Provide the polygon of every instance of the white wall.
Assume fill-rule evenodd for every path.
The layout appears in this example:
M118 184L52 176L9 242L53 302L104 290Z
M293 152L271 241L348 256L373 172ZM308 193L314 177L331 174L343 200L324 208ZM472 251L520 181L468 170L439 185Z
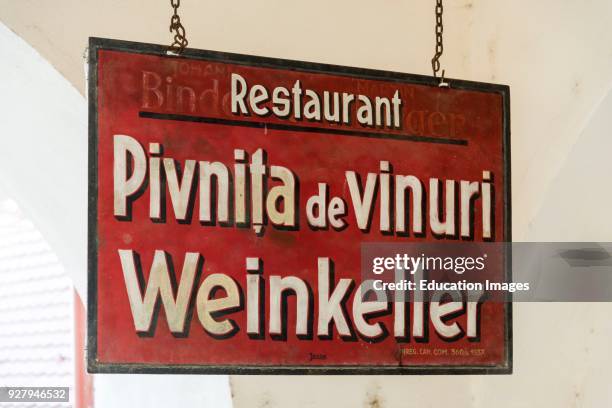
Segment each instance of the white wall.
M512 105L513 229L515 240L556 238L560 240L608 239L611 223L599 213L605 214L609 193L605 186L612 123L602 119L610 108L607 94L612 77L612 3L608 0L542 0L538 1L456 0L445 2L445 55L442 60L448 76L510 84ZM349 406L441 406L446 403L461 407L610 406L610 392L606 386L610 334L607 304L515 305L515 375L498 377L232 377L234 402L237 407ZM433 47L433 1L312 0L304 3L279 0L243 1L205 2L183 1L181 11L193 47L427 74ZM33 0L0 0L0 18L44 55L82 93L84 86L81 55L89 35L162 43L169 42L167 2L70 0L47 1ZM588 175L603 186L587 199L566 193L578 182L586 189L592 182L573 179L587 174L587 166L605 166Z
M0 182L9 196L16 200L28 216L51 244L82 297L86 295L87 244L87 112L84 98L47 61L4 25L0 23L0 48L4 56L0 59L0 111L2 115L0 122Z

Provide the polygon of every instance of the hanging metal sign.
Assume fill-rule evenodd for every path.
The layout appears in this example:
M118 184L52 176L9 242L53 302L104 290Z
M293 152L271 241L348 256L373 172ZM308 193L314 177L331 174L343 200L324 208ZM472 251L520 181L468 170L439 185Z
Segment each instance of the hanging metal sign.
M90 167L89 174L89 368L91 372L171 373L507 373L511 371L511 337L510 304L500 302L442 312L441 302L421 309L389 307L363 297L361 253L363 243L510 241L509 90L506 86L451 80L451 88L440 88L432 77L187 49L179 56L168 56L164 46L91 38L89 50ZM466 185L481 193L460 199ZM413 331L416 320L423 322L427 335ZM451 338L445 335L450 324L459 331Z

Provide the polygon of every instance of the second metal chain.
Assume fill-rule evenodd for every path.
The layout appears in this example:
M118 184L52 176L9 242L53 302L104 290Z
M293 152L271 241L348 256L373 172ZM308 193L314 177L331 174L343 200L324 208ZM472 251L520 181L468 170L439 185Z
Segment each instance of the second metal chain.
M437 79L440 68L440 57L442 56L444 48L443 47L443 5L442 0L436 0L436 5L435 9L436 21L435 31L436 41L435 52L434 56L431 61L432 65L433 74Z
M184 26L182 24L180 18L178 14L178 9L180 6L180 0L170 0L170 3L173 9L173 14L171 18L170 27L169 26L170 32L174 32L173 43L169 46L168 51L176 54L180 54L187 47L188 43Z

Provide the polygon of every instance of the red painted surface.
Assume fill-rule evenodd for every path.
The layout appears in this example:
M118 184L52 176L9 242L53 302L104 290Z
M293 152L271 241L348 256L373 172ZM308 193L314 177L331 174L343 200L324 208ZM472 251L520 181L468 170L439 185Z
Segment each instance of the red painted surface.
M93 407L93 394L92 377L86 372L86 335L87 331L86 321L87 317L85 312L85 308L81 299L75 290L74 297L75 341L75 391L74 406L77 408L86 408Z
M178 365L367 365L495 365L504 361L504 303L483 304L480 341L471 342L464 338L451 342L441 340L431 328L428 343L396 342L392 335L372 345L357 335L357 341L345 341L334 331L333 339L298 339L295 334L295 301L289 300L288 336L284 341L272 339L268 333L258 341L246 335L246 314L244 310L229 315L239 326L239 331L230 338L216 339L205 333L194 313L188 336L179 339L170 334L162 308L153 337L141 337L135 332L117 249L133 249L140 254L146 278L156 248L171 253L179 277L185 251L199 252L205 258L201 280L211 272L231 275L244 291L246 287L245 256L257 256L264 259L264 279L271 275L295 275L309 282L315 293L314 322L316 334L316 308L317 256L329 256L335 262L335 278L360 279L360 243L365 242L406 242L435 240L428 229L424 237L384 235L378 229L378 199L370 232L364 233L357 228L344 175L346 170L354 170L363 176L369 172L379 172L379 160L390 160L394 174L412 174L425 181L431 177L480 181L484 169L493 171L495 192L495 241L502 241L504 234L502 123L503 109L501 95L494 93L456 90L327 74L178 59L101 50L99 54L98 143L98 321L97 326L99 363L132 363ZM131 135L146 147L151 141L164 144L164 157L172 157L180 163L187 159L221 161L230 167L234 164L233 149L241 148L252 154L258 147L266 150L268 163L290 168L299 179L299 230L287 231L267 225L263 236L257 236L252 229L232 226L204 226L199 223L197 199L192 220L186 224L177 223L167 194L167 219L163 224L150 221L148 192L134 202L132 221L120 221L113 216L113 138L115 134ZM231 72L239 73L253 83L291 88L296 80L322 95L324 90L390 97L397 88L402 96L402 130L374 129L370 131L465 139L467 146L357 137L140 118L139 110L287 124L288 120L276 118L238 117L230 113L228 98ZM317 182L328 182L332 195L342 196L348 204L347 228L342 231L310 229L304 214L306 199L317 192ZM171 76L173 84L188 85L197 91L198 103L193 111L187 106L144 107L142 91L143 71L154 72L164 78ZM393 314L374 318L392 331ZM434 356L433 350L467 349L467 356L449 352ZM326 359L310 361L310 353L326 355ZM330 126L301 120L299 126ZM365 129L354 122L349 126L332 126L360 130ZM415 355L399 351L408 347L418 351ZM465 325L465 315L455 319L461 325ZM419 354L421 349L432 349L432 354ZM475 239L482 240L478 227Z

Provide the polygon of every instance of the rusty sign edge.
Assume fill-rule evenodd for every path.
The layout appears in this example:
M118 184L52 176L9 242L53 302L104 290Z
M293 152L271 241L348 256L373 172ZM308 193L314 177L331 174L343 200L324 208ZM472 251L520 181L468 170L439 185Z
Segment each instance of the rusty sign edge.
M168 56L167 47L162 45L94 37L90 37L88 49L88 69L87 86L88 108L88 229L87 336L87 372L92 373L146 374L220 374L243 375L404 375L494 375L513 374L513 345L512 302L508 302L505 311L504 325L505 337L505 362L499 365L487 366L416 365L412 366L281 366L231 366L101 363L97 361L97 207L98 185L97 175L98 163L98 91L98 50L108 50L160 56L181 59L219 61L242 65L307 72L331 74L382 81L406 83L437 87L439 80L431 76L283 59L187 48L181 56ZM453 89L501 94L502 100L502 140L504 179L504 238L504 242L511 242L511 189L510 90L508 85L452 79L447 79ZM512 280L511 256L505 256L505 278Z

